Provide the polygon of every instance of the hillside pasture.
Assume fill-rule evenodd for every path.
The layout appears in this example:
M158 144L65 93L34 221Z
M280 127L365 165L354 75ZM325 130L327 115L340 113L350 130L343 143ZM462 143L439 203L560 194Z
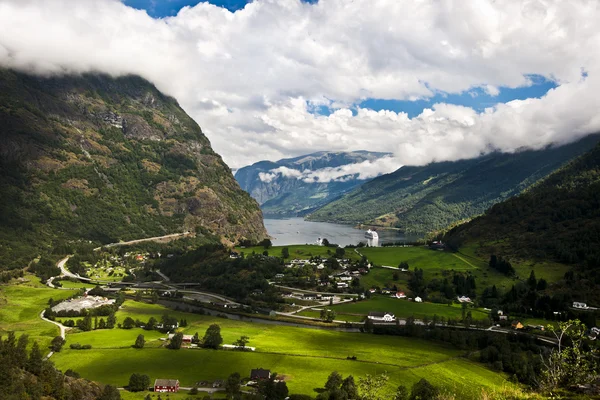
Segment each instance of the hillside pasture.
M339 316L335 319L343 319L342 314L367 315L372 311L391 312L398 318L403 318L414 317L418 319L422 319L427 316L430 320L435 315L446 318L462 319L462 306L458 304L449 305L425 302L421 303L379 295L375 295L371 299L331 306L330 308L337 312ZM480 309L468 308L471 311L473 318L479 320L487 319L488 313Z
M67 290L61 290L44 287L35 287L17 284L18 285L0 285L0 336L5 336L8 332L13 331L18 336L22 334L29 334L31 343L36 340L42 349L46 349L49 345L51 340L60 333L59 328L51 323L41 320L40 314L48 305L48 299L61 300L73 295L73 291Z

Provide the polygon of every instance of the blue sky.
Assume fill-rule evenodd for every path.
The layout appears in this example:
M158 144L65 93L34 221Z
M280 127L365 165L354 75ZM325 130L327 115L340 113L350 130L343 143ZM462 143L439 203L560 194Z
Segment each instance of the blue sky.
M193 6L203 1L195 0L122 0L127 5L139 9L146 10L151 17L159 18L176 15L180 9L186 6ZM232 12L244 8L245 5L252 0L208 0L207 2L227 9ZM303 0L306 2L312 3L317 1L315 0Z

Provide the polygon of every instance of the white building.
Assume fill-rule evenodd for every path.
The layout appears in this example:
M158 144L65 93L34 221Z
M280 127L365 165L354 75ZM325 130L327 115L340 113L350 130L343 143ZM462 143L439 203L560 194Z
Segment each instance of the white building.
M393 313L379 312L369 312L368 318L369 320L385 322L393 322L397 319L396 318Z
M421 298L417 296L418 297L415 297L414 301L420 303L422 303L422 298Z

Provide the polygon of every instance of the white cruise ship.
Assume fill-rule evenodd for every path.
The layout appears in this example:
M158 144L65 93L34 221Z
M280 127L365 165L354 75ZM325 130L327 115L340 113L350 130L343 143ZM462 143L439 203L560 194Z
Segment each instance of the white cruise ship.
M370 239L378 239L378 233L375 231L370 229L365 232L365 238Z

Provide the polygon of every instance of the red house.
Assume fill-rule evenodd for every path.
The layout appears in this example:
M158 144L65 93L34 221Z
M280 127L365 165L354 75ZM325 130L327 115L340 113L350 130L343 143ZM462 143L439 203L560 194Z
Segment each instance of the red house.
M179 381L175 379L156 379L154 385L154 392L177 392L179 389Z

